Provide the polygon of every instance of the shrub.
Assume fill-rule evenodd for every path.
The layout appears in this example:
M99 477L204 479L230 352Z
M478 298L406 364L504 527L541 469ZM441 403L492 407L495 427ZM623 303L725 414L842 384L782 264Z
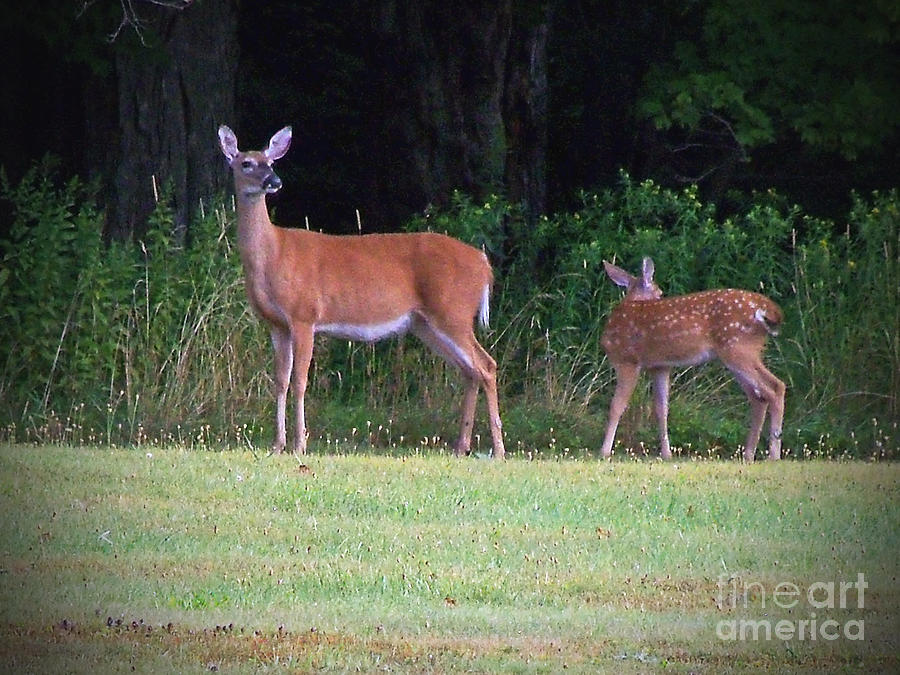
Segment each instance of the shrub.
M3 270L0 279L0 345L6 358L0 378L0 401L8 434L27 439L50 437L78 442L140 442L148 437L193 439L214 420L219 436L244 428L257 414L246 409L257 402L256 390L265 388L265 369L260 367L261 337L254 322L247 315L238 259L224 231L229 219L221 208L196 223L191 247L175 248L167 233L172 230L172 210L167 200L160 201L143 241L105 244L102 239L102 216L94 205L94 191L74 179L60 185L51 161L33 167L15 187L2 178L2 197L10 203L14 215L7 240L0 242Z
M431 210L411 221L407 229L444 231L485 249L496 265L492 326L479 337L498 361L509 448L525 454L594 451L600 446L614 377L598 341L609 313L622 294L603 273L603 258L635 270L644 254L655 258L658 280L669 295L725 285L763 291L781 304L787 317L781 337L771 342L768 363L789 384L784 447L796 456L896 457L900 355L898 241L900 198L896 190L855 198L845 224L813 219L772 192L755 195L745 211L724 217L698 199L695 187L675 191L621 174L619 186L583 195L580 209L526 222L519 208L494 197L479 205L460 192L445 211ZM171 201L163 194L143 241L105 244L94 189L76 179L60 182L51 159L36 164L16 186L0 175L0 195L13 214L8 236L0 244L0 420L5 438L115 443L176 442L194 445L265 444L272 433L271 352L265 327L248 311L239 259L232 244L234 213L221 205L192 223L188 245L174 245ZM308 401L313 440L366 448L412 444L435 447L454 437L461 382L454 370L413 341L390 341L372 345L323 338L316 343ZM734 455L746 429L747 409L743 394L721 367L677 371L673 380L671 428L672 444L698 455ZM636 393L618 436L627 448L656 447L656 432L646 385Z

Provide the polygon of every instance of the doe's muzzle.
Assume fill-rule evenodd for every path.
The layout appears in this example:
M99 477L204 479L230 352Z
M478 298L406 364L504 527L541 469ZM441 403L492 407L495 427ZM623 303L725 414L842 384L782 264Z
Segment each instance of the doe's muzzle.
M278 175L273 172L264 179L262 186L267 193L273 193L278 191L282 186L282 182Z

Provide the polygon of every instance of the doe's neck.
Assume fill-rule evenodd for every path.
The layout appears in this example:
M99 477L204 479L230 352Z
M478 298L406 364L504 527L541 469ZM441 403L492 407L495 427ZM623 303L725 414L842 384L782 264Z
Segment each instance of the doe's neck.
M237 226L237 236L238 246L245 263L250 263L267 257L274 245L274 227L269 217L264 193L256 195L237 195L236 200Z
M260 194L246 195L237 194L236 199L236 209L238 220L238 226L239 230L255 229L261 227L272 227L264 194Z

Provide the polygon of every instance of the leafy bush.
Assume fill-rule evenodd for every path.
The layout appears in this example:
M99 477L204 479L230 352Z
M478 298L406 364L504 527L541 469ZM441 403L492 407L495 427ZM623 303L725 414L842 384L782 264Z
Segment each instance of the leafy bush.
M601 262L607 258L636 271L644 254L655 258L658 280L668 295L717 287L741 287L765 293L781 304L787 316L782 336L770 344L768 362L789 385L785 440L796 454L895 456L897 440L900 314L898 303L898 240L900 199L896 191L872 194L871 202L857 196L845 227L811 217L773 192L756 195L745 212L719 219L713 207L698 200L695 186L679 191L664 189L650 181L637 183L624 173L617 188L582 195L581 209L546 220L540 236L552 261L549 265L520 267L526 274L501 278L500 331L496 341L507 393L523 394L520 404L582 409L582 415L605 415L614 379L598 341L609 313L622 294L606 277ZM748 416L744 396L723 368L710 367L678 373L673 387L672 442L731 455L743 437ZM655 421L650 413L650 398L644 389L636 394L622 430L626 446L644 442L655 447ZM574 432L568 441L585 440Z
M228 222L222 209L196 223L191 247L175 248L167 233L172 232L172 211L166 199L160 202L144 241L104 244L102 237L102 215L94 207L94 192L75 178L60 186L52 164L45 162L29 171L16 187L2 180L2 197L11 204L14 215L8 239L0 243L4 271L0 277L0 343L6 358L0 378L0 401L8 434L26 438L55 438L74 441L139 442L148 437L190 439L202 434L212 418L220 436L243 428L257 413L245 415L247 405L256 405L257 389L264 389L264 349L257 326L247 317L238 259L223 231Z
M854 203L845 226L836 232L819 225L798 242L793 255L793 301L789 308L794 330L783 347L785 365L798 405L798 442L809 444L818 437L831 438L830 444L848 448L852 454L872 452L881 456L894 453L897 438L898 394L900 387L900 263L900 195L894 190L887 193L874 193L869 201L854 194Z
M668 295L724 285L762 291L780 303L787 314L782 336L770 343L768 364L788 384L785 447L794 456L896 457L900 355L898 242L900 195L895 191L855 197L845 224L813 219L774 193L758 194L744 212L721 218L693 187L672 190L622 174L619 186L582 195L582 208L527 223L520 209L496 197L479 204L458 193L449 208L413 218L407 229L443 231L484 248L496 265L492 326L479 337L498 361L509 449L522 454L584 452L599 448L615 377L598 342L609 313L622 294L604 275L602 261L609 258L634 271L645 254L655 258L658 280ZM44 160L14 186L0 176L0 195L14 214L7 239L0 242L0 436L22 440L119 443L174 442L197 445L265 444L272 433L271 354L265 326L251 315L245 296L239 259L232 245L234 212L220 206L193 223L189 244L179 248L169 237L173 224L170 200L163 196L143 241L105 243L93 188L76 179L60 182L51 160ZM414 341L392 341L371 345L322 338L316 345L308 401L313 442L364 447L441 446L454 437L461 381L453 370ZM743 395L724 368L706 366L675 373L670 427L673 445L691 454L735 456L749 416ZM646 384L637 391L618 435L622 446L655 454L656 432Z

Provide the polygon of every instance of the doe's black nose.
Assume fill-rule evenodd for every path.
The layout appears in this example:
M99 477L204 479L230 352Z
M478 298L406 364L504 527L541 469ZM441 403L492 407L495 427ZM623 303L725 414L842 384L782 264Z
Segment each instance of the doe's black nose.
M282 182L280 178L274 172L264 179L262 186L265 190L273 192L279 190L282 186Z

